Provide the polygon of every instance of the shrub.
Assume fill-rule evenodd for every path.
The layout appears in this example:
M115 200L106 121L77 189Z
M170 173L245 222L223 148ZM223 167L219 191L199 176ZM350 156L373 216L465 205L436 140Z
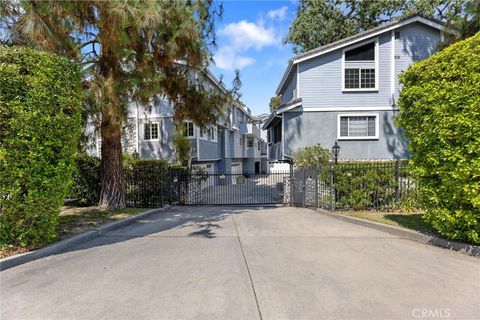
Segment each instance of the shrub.
M77 143L81 130L81 92L79 71L76 65L65 58L27 48L13 47L0 47L0 236L1 245L26 245L35 246L49 243L55 239L59 212L70 183Z
M321 171L320 175L321 183L329 189L330 179L333 179L334 197L334 204L336 209L352 209L356 210L377 209L395 209L398 205L396 197L400 187L400 180L404 179L405 171L405 167L402 163L388 162L380 163L343 163L329 167L324 167ZM399 201L404 198L405 194L399 194ZM326 201L322 198L322 202Z
M69 195L71 198L78 199L81 204L88 205L94 205L99 203L101 184L100 165L101 163L99 158L80 153L75 160L75 169L73 175L73 182Z
M315 146L306 147L296 150L293 154L293 161L295 166L301 168L316 168L327 164L331 158L331 153L329 149L324 148L319 144L313 145Z
M420 202L426 210L425 219L440 233L450 239L467 241L476 244L480 243L480 89L480 32L473 37L455 44L425 60L412 65L400 78L403 87L399 100L400 111L398 124L405 129L405 135L409 141L408 147L411 154L412 172L420 191Z

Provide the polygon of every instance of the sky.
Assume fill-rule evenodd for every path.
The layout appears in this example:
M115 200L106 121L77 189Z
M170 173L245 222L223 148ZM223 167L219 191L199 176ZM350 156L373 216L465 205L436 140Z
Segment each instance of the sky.
M216 24L217 48L214 55L215 64L209 68L218 78L223 74L223 81L227 87L231 87L231 83L235 75L234 69L239 68L242 84L240 91L242 95L240 99L251 109L253 116L269 112L269 102L271 97L275 95L275 91L281 79L289 59L293 57L291 44L283 45L283 40L287 34L290 24L294 20L298 1L241 1L223 0L224 9L222 17Z

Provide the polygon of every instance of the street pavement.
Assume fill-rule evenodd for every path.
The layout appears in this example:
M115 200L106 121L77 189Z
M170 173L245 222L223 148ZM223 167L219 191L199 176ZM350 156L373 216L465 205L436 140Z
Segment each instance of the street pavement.
M337 220L308 209L285 207L206 207L176 207L89 241L62 254L48 257L0 272L1 319L293 319L480 319L480 259L404 239L379 231Z

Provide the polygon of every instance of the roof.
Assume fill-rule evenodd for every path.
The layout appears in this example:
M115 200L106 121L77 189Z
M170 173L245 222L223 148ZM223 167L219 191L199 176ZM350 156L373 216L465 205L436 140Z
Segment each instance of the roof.
M279 117L281 117L277 115L275 111L273 112L272 112L264 122L261 127L262 130L264 130L268 128L274 119Z
M283 87L290 74L293 69L293 66L299 63L319 56L327 53L364 40L370 37L372 37L403 26L409 24L417 22L422 23L436 29L447 32L453 33L454 31L447 28L441 21L434 19L426 18L420 15L416 15L412 16L406 17L400 19L396 19L378 26L356 34L342 39L308 51L303 53L299 54L290 60L282 78L277 88L276 93L278 95Z

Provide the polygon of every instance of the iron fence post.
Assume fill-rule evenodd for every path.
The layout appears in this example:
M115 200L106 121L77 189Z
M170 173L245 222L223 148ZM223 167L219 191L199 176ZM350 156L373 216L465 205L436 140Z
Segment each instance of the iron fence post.
M398 158L395 162L395 201L397 205L400 199L400 192L399 194L400 188L399 190L400 182L399 165L399 161Z
M330 210L333 211L334 211L334 188L333 184L334 180L333 173L333 167L331 163L330 163L329 167L330 175Z

